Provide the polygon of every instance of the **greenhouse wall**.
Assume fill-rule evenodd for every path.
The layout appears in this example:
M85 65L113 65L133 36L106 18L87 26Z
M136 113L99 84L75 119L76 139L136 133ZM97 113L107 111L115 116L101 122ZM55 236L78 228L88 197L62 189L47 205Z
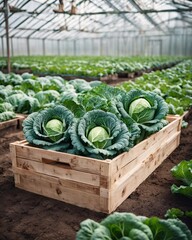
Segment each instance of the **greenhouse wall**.
M108 36L101 38L92 38L74 39L52 40L30 39L24 39L14 38L10 39L10 43L11 53L12 56L23 55L65 55L80 56L84 55L99 56L129 56L142 55L146 56L157 55L175 55L192 56L192 31L186 34L162 35L156 35L152 36L148 35L144 35L121 37L112 37ZM0 56L5 56L6 52L6 38L1 38Z

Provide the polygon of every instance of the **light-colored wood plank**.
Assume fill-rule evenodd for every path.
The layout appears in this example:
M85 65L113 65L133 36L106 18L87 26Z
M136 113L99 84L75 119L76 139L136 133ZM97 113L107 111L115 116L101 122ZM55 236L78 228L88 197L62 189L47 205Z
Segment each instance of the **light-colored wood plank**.
M84 207L97 211L101 211L99 202L100 198L99 195L97 195L85 192L77 189L73 189L65 187L62 186L56 178L56 181L49 180L50 177L48 175L45 180L40 177L41 178L36 178L36 174L32 176L28 176L22 175L21 178L21 183L16 185L18 187L25 190L45 196L51 198L66 202L67 203L73 204L80 207Z
M62 180L66 180L77 181L81 183L85 183L89 184L93 186L99 186L100 184L100 176L92 173L88 173L80 171L78 171L68 168L66 168L61 165L54 165L42 163L37 162L28 160L21 158L17 158L17 167L23 169L33 172L36 172L45 175L56 177Z
M114 187L112 191L111 192L111 211L115 210L137 187L159 166L172 152L178 145L178 144L180 137L180 133L176 133L171 139L167 140L160 150L156 152L151 152L151 154L147 157L149 158L144 159L141 165L134 169L136 170L131 174L127 173L127 177L126 175L118 181L116 182Z

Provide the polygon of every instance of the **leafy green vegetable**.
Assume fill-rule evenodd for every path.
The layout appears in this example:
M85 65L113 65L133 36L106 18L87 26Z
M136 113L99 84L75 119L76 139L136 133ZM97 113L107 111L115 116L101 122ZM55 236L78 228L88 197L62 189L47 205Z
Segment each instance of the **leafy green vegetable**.
M85 115L75 121L70 130L71 137L74 148L81 154L86 156L93 157L100 159L112 158L117 155L129 149L130 141L129 143L130 134L125 124L121 121L112 113L106 112L99 110L92 110L92 111L85 113ZM107 132L107 136L105 132L103 137L111 140L106 142L107 144L100 143L96 146L90 141L92 137L92 132L89 137L89 134L91 130L98 126L104 128ZM106 139L102 138L101 142ZM98 140L96 137L96 141Z
M5 112L0 113L0 122L6 121L12 119L16 117L16 114L13 112L9 111L5 111Z
M176 179L181 181L185 184L178 187L174 184L171 187L172 194L173 193L179 193L191 198L192 196L192 160L186 161L188 160L182 160L178 165L174 166L171 170L172 176L176 178Z
M168 209L165 215L166 218L182 218L180 217L184 216L184 212L181 210L177 208L170 208L172 209Z
M80 223L80 228L76 235L76 240L100 240L98 239L105 240L177 240L175 239L182 240L192 240L192 233L184 223L178 219L171 219L165 220L155 217L148 218L143 216L137 216L132 213L121 212L123 213L114 212L108 216L103 220L99 223L89 219L85 220Z
M111 138L109 136L108 132L102 127L97 126L90 130L89 134L88 135L88 140L94 144L96 148L101 148L101 149L106 147L107 146L111 145L111 140L110 142Z
M112 239L119 239L126 236L131 238L132 239L153 239L153 236L151 231L149 227L142 223L134 214L130 213L121 213L115 212L102 221L101 220L101 225L102 225L108 228L112 236ZM134 233L138 235L138 238L134 238ZM135 230L137 230L137 234L136 232Z
M118 108L121 115L121 119L126 123L133 123L137 124L141 131L139 136L137 138L137 142L142 140L151 134L158 131L166 125L167 123L164 119L168 112L168 107L166 103L163 99L163 98L157 95L156 93L135 89L130 91L124 95L123 95L122 99L118 103Z
M136 122L140 123L152 120L154 118L155 110L155 109L151 107L150 103L144 98L139 98L130 103L128 114L129 112L129 114Z
M62 136L62 135L65 130L65 123L64 119L63 122L57 119L52 119L46 123L46 125L43 124L43 128L46 135L54 142L58 141Z
M23 130L25 137L29 143L39 146L46 149L50 149L60 151L65 151L70 147L70 142L69 129L73 121L74 116L68 109L63 106L58 105L58 106L30 114L23 122Z
M1 104L0 102L0 122L5 121L12 119L16 117L16 114L14 113L14 109L12 105L11 104L6 102L2 102Z
M70 79L69 84L73 85L76 90L77 93L84 91L88 91L92 89L92 88L88 82L83 79L73 79L75 80L71 80Z
M160 219L156 217L150 217L152 218L147 218L142 222L145 224L150 228L153 234L153 238L156 240L163 240L161 239L168 240L176 240L174 239L181 240L190 240L192 239L192 235L190 231L185 224L181 221L177 219L167 219L169 220Z
M10 103L4 102L2 103L0 103L0 113L7 112L5 111L14 112L14 108Z

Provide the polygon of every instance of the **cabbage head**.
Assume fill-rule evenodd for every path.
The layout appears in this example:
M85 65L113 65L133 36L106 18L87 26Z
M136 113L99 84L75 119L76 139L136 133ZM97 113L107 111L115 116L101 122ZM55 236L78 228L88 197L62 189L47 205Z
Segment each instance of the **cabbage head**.
M62 139L62 135L65 130L65 123L64 119L63 121L56 119L52 119L46 123L46 125L43 124L43 128L46 135L49 136L50 139L54 142L58 141L61 137Z
M79 154L86 156L93 157L99 159L103 159L112 158L121 153L128 150L130 147L130 134L127 126L112 113L101 111L103 110L93 110L86 113L80 118L75 120L75 121L70 129L70 133L73 146L76 151Z
M135 100L130 104L128 112L129 114L135 121L140 123L152 120L154 116L155 112L155 108L151 106L151 104L144 98L139 98Z
M70 110L63 106L59 105L54 107L39 111L31 114L24 120L23 125L23 130L26 140L30 143L41 147L47 149L55 150L60 151L64 151L70 147L70 142L69 129L73 121L74 116Z
M106 146L111 144L109 133L105 130L105 128L98 126L90 130L89 134L88 135L88 140L94 144L96 146L94 147L100 148L102 149L106 147Z
M140 128L140 136L137 136L137 140L136 141L138 142L142 140L151 134L156 132L163 128L167 123L165 119L166 116L168 112L168 106L164 99L160 96L154 92L150 92L142 90L137 89L133 89L125 94L121 100L117 104L119 112L120 112L122 121L126 122L124 123L129 123L130 125L135 124Z

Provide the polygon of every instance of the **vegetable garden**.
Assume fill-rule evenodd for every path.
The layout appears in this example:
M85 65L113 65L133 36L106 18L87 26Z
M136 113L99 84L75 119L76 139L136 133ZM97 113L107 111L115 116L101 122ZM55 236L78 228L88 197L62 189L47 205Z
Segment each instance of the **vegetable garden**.
M107 59L85 57L78 61L69 57L63 65L63 58L50 59L50 64L44 65L48 58L14 58L13 65L15 72L22 70L23 74L9 73L3 73L5 63L1 60L0 85L0 134L1 138L0 153L0 189L3 206L0 210L2 218L2 223L0 227L1 239L85 239L192 239L192 207L191 203L192 193L192 150L191 146L192 128L191 108L192 104L192 60L184 58L133 58ZM115 86L108 85L101 77L111 75L116 75ZM127 81L120 83L119 79L122 74ZM64 79L64 74L74 76L70 79ZM131 72L132 80L128 79ZM86 76L91 78L86 81Z

